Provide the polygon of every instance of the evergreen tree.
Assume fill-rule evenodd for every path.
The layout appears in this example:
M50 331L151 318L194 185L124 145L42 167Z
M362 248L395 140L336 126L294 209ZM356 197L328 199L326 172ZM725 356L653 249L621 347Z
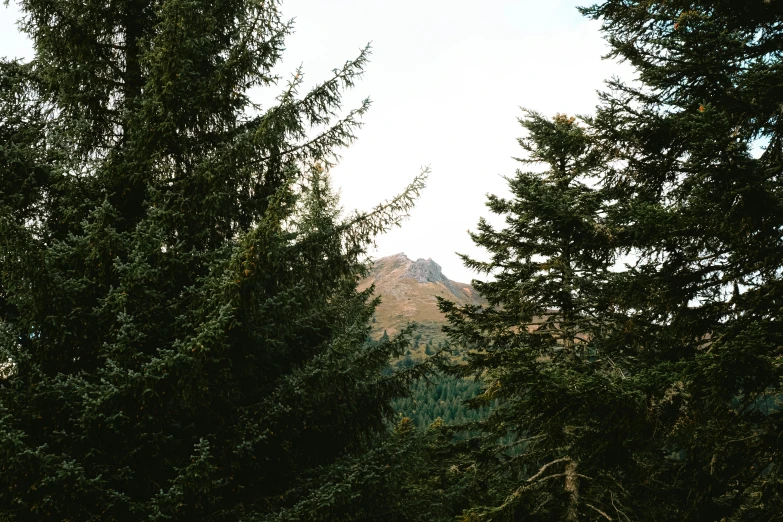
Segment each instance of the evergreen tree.
M478 346L466 370L487 371L490 385L484 395L500 401L484 426L491 435L510 428L523 451L503 453L488 439L474 458L490 470L465 518L552 520L778 520L782 512L779 401L781 396L780 323L783 262L783 193L781 189L780 62L782 10L775 2L607 1L583 11L601 22L615 56L626 60L638 71L638 83L611 82L591 127L602 158L604 181L597 186L608 204L593 217L595 234L590 239L594 276L572 300L580 310L571 320L563 316L539 335L525 331L531 319L516 302L549 303L547 288L560 288L566 278L554 271L532 286L529 263L548 260L546 251L527 261L519 236L535 222L556 223L542 207L526 219L508 218L504 236L485 225L475 237L491 251L492 262L468 265L496 273L496 280L479 286L492 305L488 311L448 306L452 338ZM530 243L547 245L558 236L539 229ZM606 271L613 252L629 261L627 267ZM566 298L544 313L563 315Z
M282 22L275 3L242 0L91 3L23 0L24 28L35 44L36 56L30 63L0 63L0 396L0 517L4 520L271 520L313 492L313 471L366 455L393 415L391 400L405 394L421 366L396 374L387 372L389 358L402 355L405 338L366 343L376 300L355 287L365 268L361 259L374 235L400 221L423 184L420 177L400 196L368 213L340 219L324 173L335 160L337 150L351 142L367 103L341 114L340 95L361 73L368 51L336 70L334 77L299 96L303 75L299 71L270 108L258 107L248 99L249 88L273 88L278 80L272 75L291 25Z
M660 503L636 512L636 517L685 520L778 520L783 512L779 442L782 427L778 404L781 395L783 331L780 326L783 265L783 199L780 101L783 10L777 2L748 2L666 1L637 3L609 0L584 11L601 22L614 56L628 61L638 73L638 84L611 83L595 121L608 145L614 149L618 168L610 180L621 204L613 220L625 253L636 261L618 279L615 301L626 316L624 328L617 328L612 344L625 352L615 361L628 369L647 414L650 452L643 458L635 456L647 469L648 480L640 492Z
M607 284L612 258L611 235L604 221L611 204L607 191L591 187L604 165L604 153L583 123L560 114L550 120L528 110L520 121L528 135L519 142L528 155L522 163L543 165L544 170L519 171L509 181L510 199L489 195L489 211L503 218L504 228L498 229L482 218L472 240L488 251L491 260L484 262L462 256L468 267L493 276L493 280L472 282L488 303L488 307L470 306L456 307L452 302L440 301L450 323L445 329L454 343L471 348L468 364L457 368L457 374L483 376L486 391L471 403L476 407L497 403L486 420L479 422L481 447L475 457L487 489L466 514L468 521L483 515L493 520L578 520L587 515L601 513L610 502L606 487L615 475L625 474L630 463L622 454L624 428L615 422L622 397L612 389L621 375L608 358L602 358L593 344L604 326L606 305L595 298Z

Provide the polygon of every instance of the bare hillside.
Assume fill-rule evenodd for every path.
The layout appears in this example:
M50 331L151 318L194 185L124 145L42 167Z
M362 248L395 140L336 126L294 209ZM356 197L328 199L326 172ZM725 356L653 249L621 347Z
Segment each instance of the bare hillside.
M445 339L439 328L445 321L443 314L438 310L436 297L439 296L460 304L486 304L471 285L449 280L442 272L440 266L431 259L410 260L403 252L376 260L370 275L360 283L360 289L364 289L375 283L375 294L381 296L382 301L376 311L375 321L373 325L373 337L380 337L385 330L391 337L411 321L420 324L419 332L422 345L431 341L435 344Z

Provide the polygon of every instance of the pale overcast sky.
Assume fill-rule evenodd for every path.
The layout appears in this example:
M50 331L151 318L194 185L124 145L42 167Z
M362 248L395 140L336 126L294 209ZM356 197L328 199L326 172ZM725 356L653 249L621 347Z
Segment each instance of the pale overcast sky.
M347 107L368 96L373 103L355 144L342 152L342 163L333 170L334 183L340 188L345 209L366 209L400 191L426 164L432 169L428 185L411 217L402 227L379 238L376 258L404 251L411 258L433 258L449 278L468 283L475 275L463 267L455 252L484 257L466 235L482 215L489 215L484 204L487 193L506 194L506 183L501 176L512 176L518 165L512 158L522 153L515 139L522 134L517 120L520 105L552 116L556 113L591 114L604 80L628 70L613 62L601 60L607 49L598 31L598 24L581 18L575 6L589 4L591 0L488 0L479 3L465 0L283 0L283 15L295 19L295 34L289 38L284 59L277 72L286 77L301 63L309 84L328 78L332 69L355 57L363 46L372 41L372 57L364 77L346 99ZM14 25L20 14L13 0L8 8L0 5L0 56L30 57L32 48Z

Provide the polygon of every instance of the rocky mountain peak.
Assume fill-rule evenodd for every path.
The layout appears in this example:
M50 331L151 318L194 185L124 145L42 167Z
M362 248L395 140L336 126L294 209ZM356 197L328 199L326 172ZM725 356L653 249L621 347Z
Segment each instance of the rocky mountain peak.
M420 283L435 282L433 283L441 282L445 283L449 280L442 274L441 267L430 258L425 260L421 258L412 262L402 277L406 277L414 279Z
M359 283L359 290L363 290L374 284L375 295L382 297L372 324L372 335L377 339L385 331L391 336L402 330L409 322L416 322L419 326L417 331L428 339L438 341L446 340L440 328L446 320L438 306L438 298L443 298L461 305L483 305L487 303L470 285L449 280L442 272L441 266L431 259L410 260L403 252L393 255L376 259L368 276Z
M429 283L446 283L450 281L442 272L441 266L430 258L426 259L421 258L414 261L410 259L403 253L393 255L376 260L373 268L374 276L382 278L389 277L403 279L412 279L422 284Z

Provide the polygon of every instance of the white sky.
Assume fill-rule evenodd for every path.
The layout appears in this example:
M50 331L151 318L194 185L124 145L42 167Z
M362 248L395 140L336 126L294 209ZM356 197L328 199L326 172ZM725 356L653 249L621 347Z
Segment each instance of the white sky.
M515 139L522 134L517 119L520 105L552 116L556 113L591 114L604 80L614 75L627 76L627 68L600 58L608 50L598 31L598 24L580 17L575 6L590 4L592 0L487 0L481 3L457 0L283 0L283 15L296 21L295 34L289 38L283 62L277 71L286 77L301 63L309 85L329 77L332 69L355 57L363 46L372 41L372 59L359 85L346 98L347 106L356 106L361 99L369 96L373 103L355 144L342 152L342 163L332 171L346 209L367 209L399 192L426 164L432 169L428 185L411 217L402 227L378 238L377 257L404 252L411 258L431 258L443 267L443 273L453 280L468 282L476 275L464 268L455 252L484 257L466 235L482 215L489 216L484 204L487 193L506 194L506 184L501 176L512 176L518 165L512 158L522 153ZM0 57L30 57L32 52L29 42L16 30L17 8L12 0L9 7L0 6Z

